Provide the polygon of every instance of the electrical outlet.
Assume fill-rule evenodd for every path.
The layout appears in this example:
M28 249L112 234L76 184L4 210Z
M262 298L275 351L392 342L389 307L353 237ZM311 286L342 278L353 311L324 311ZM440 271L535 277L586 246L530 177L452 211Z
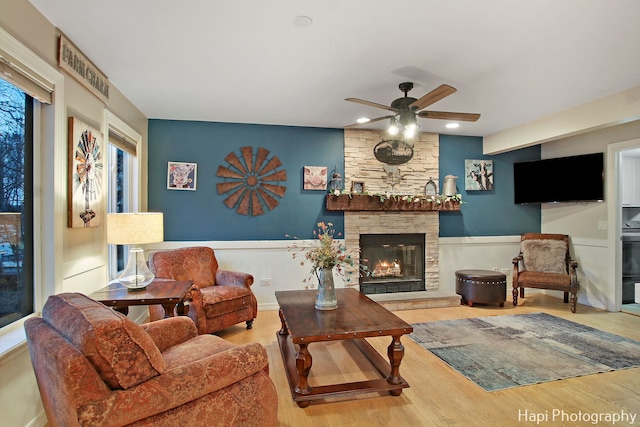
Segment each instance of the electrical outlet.
M260 281L260 286L271 286L271 278L261 278Z
M607 230L608 228L608 222L605 220L599 220L598 223L598 229L603 230Z
M501 271L503 274L508 275L510 274L510 269L508 268L502 268Z
M499 270L499 268L498 267L494 267L491 269L495 272L498 272Z

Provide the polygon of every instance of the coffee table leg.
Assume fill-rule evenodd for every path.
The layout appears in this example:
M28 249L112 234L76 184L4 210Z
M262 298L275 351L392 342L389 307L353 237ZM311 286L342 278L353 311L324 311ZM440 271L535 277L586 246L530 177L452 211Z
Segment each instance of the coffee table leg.
M391 372L387 380L390 384L399 384L403 383L399 373L399 367L402 359L404 355L404 348L400 341L400 336L393 336L392 341L388 348L388 355L391 367ZM389 393L394 396L399 396L402 392L402 388L395 390L390 390Z
M287 329L283 313L281 309L279 311L279 315L281 322L281 328L278 333L280 335L288 335L288 329Z
M309 372L311 368L312 362L312 357L307 348L308 344L299 344L299 350L296 355L296 367L299 377L298 384L295 388L295 391L300 394L309 394L312 388L309 386L307 381Z

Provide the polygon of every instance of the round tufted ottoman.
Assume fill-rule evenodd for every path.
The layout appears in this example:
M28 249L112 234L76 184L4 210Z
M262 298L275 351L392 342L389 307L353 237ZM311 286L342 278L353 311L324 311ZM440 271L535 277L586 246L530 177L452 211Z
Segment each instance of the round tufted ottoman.
M506 275L497 271L469 269L471 270L459 270L455 272L456 278L456 293L462 295L461 304L467 302L470 307L475 303L496 303L503 307L506 299Z

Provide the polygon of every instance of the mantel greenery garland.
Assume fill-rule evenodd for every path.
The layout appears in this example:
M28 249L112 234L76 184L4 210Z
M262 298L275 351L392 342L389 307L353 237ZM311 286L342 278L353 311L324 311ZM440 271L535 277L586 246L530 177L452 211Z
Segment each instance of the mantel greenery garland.
M366 195L370 197L379 199L380 203L383 203L387 200L393 200L397 202L402 201L409 203L433 203L440 204L446 202L457 202L462 203L461 194L457 194L453 196L437 195L426 195L422 196L414 195L400 195L388 193L370 193L366 192L360 193L353 193L348 190L335 190L328 193L335 196L348 195L350 198L354 195Z

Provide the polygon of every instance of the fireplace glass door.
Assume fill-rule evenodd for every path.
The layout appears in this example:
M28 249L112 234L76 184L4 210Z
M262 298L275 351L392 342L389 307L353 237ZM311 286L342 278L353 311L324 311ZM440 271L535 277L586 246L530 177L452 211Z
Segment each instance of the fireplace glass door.
M425 291L425 268L424 264L425 254L425 234L360 234L360 263L363 270L369 273L360 276L360 291L367 294Z

